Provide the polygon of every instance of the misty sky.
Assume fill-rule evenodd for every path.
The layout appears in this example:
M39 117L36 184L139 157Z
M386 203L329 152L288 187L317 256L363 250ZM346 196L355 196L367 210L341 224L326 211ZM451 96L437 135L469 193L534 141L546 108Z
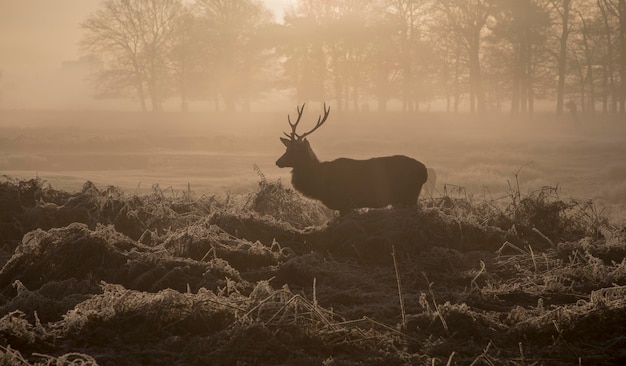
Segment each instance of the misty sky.
M87 16L99 8L100 0L0 0L0 69L7 73L29 73L33 77L53 71L61 67L62 61L76 59L80 56L77 44L81 37L81 31L79 25ZM295 3L297 0L264 0L263 2L277 15L277 19L282 19L283 9Z

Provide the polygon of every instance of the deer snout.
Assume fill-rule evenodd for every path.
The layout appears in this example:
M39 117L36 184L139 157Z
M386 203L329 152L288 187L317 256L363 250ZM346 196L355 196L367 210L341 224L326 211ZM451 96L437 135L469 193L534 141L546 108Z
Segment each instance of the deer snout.
M284 168L287 167L284 156L282 156L276 161L276 165L280 168Z
M289 152L287 152L281 156L276 162L276 165L280 168L292 167L296 166L294 161L293 156L290 155Z

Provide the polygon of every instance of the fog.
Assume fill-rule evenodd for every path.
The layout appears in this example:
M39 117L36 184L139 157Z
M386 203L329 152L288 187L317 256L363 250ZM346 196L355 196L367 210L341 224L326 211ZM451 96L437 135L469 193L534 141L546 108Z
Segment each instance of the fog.
M79 25L101 8L102 0L39 0L19 1L1 0L0 5L0 109L86 109L137 110L136 103L121 99L100 100L93 97L93 76L83 58L86 54L80 50L79 43L84 34ZM274 14L277 22L281 22L286 8L292 7L296 0L264 0L263 2ZM200 109L207 108L201 105Z
M510 16L493 8L481 33L480 76L473 72L472 58L461 54L463 37L447 39L451 2L422 2L425 6L414 9L417 21L399 27L403 9L387 7L382 18L374 16L387 1L368 1L344 8L319 1L265 1L237 21L256 32L242 45L225 41L225 35L211 40L211 54L195 43L182 43L185 52L176 53L181 28L173 32L166 59L159 59L168 75L137 71L147 79L122 85L129 69L114 69L122 59L119 53L98 43L96 21L91 28L83 26L102 9L103 2L94 0L0 1L0 174L23 179L40 177L60 189L78 190L87 179L100 186L119 185L129 194L150 192L154 184L179 190L191 189L200 194L244 194L255 189L259 178L253 167L257 165L268 179L280 179L288 185L289 170L276 168L275 161L285 150L278 140L288 129L287 114L295 115L296 106L308 101L302 125L312 126L325 102L332 107L328 123L309 138L318 158L325 160L406 154L437 170L436 194L454 194L492 200L506 199L513 188L527 194L545 186L558 187L561 198L592 199L617 222L626 218L626 132L618 66L623 60L615 54L612 73L585 59L585 46L602 56L602 28L593 42L583 40L584 24L574 18L566 55L577 63L566 70L562 91L563 108L558 114L559 66L550 49L558 45L559 13L544 7L546 18L533 61L535 75L515 75L515 38L497 28ZM218 23L226 10L213 11L208 0L194 9L195 22L208 25L214 35L225 29ZM599 19L600 11L591 4L579 4L578 10L589 19ZM206 33L202 26L184 31ZM611 27L616 26L617 18L608 20ZM195 1L180 3L191 8Z
M190 188L197 194L245 194L255 190L260 179L254 169L255 164L268 180L279 179L289 187L289 170L276 168L275 162L285 151L279 140L284 130L288 133L287 112L296 115L295 108L284 113L256 112L231 114L208 112L146 114L135 112L30 112L26 111L0 112L0 172L11 177L27 179L37 176L60 189L78 191L86 180L92 180L98 187L118 186L128 193L151 193L154 184L180 192ZM552 121L550 115L522 121L503 117L479 120L467 114L451 117L441 113L425 113L415 116L398 113L376 114L336 113L332 109L327 123L308 138L319 160L331 160L341 156L357 158L403 154L416 158L437 171L436 196L446 193L454 197L470 197L507 202L518 183L521 194L533 193L545 186L557 187L561 199L595 200L598 208L617 220L624 220L626 189L626 163L622 160L626 153L626 128L609 123L599 123L594 126L573 126L565 121ZM302 122L303 128L311 128L322 107L308 104Z

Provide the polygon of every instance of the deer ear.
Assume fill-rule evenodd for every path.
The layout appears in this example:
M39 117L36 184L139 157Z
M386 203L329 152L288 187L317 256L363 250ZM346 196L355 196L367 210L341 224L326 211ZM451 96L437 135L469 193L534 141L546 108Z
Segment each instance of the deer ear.
M285 147L289 147L291 144L291 140L286 138L281 137L280 139L281 141L285 146Z

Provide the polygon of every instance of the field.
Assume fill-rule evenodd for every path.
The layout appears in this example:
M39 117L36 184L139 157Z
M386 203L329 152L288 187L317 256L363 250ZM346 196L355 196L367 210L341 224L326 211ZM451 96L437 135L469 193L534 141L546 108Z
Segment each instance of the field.
M284 149L278 139L287 128L286 113L194 114L167 113L159 115L115 112L0 112L0 172L15 178L29 179L38 176L58 189L78 191L87 179L99 186L113 185L130 194L151 192L153 183L180 191L190 188L198 194L233 193L250 193L256 186L258 178L252 167L258 165L267 178L289 182L289 172L273 165ZM339 114L331 111L329 122L309 138L320 160L330 160L342 156L360 158L398 154L415 157L437 171L437 192L443 194L444 188L461 187L463 192L480 198L495 199L505 197L517 177L522 193L529 193L545 186L559 187L563 198L592 199L603 213L621 224L626 218L626 124L595 117L584 123L572 124L566 117L560 120L551 115L540 115L531 120L510 118L506 115L477 120L469 116L426 113L410 116L399 114ZM308 105L302 125L311 124L322 107Z
M626 161L626 126L597 118L575 124L545 115L529 120L501 117L478 121L467 116L379 114L331 114L328 124L309 138L320 159L401 154L414 156L437 171L435 191L421 196L417 208L361 210L342 217L290 190L288 174L273 165L283 151L278 139L287 126L285 114L172 114L152 115L106 112L4 112L0 112L0 172L7 176L0 184L0 364L17 365L52 364L147 365L171 364L478 365L609 365L626 363Z

